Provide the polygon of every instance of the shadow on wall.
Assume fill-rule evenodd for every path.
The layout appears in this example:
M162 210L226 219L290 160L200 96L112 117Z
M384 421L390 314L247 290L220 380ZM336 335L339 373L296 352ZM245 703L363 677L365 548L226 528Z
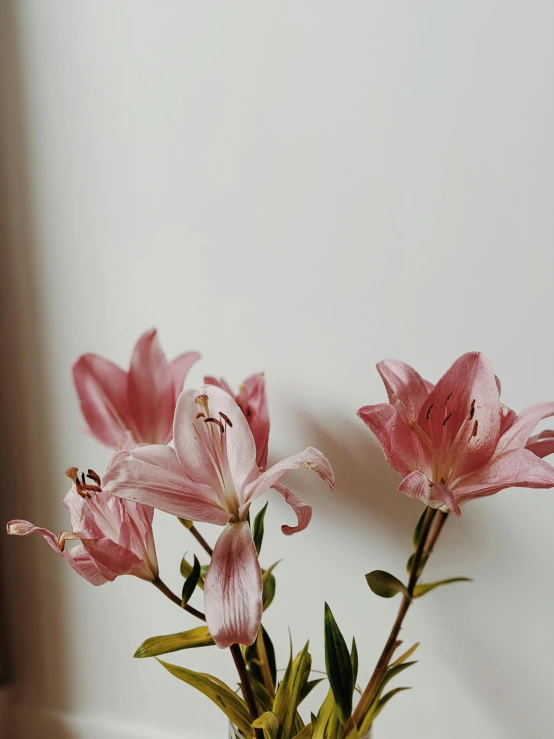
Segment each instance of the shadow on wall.
M8 518L27 518L34 522L51 521L47 492L53 480L49 462L49 413L39 299L40 284L34 258L33 212L30 195L22 69L18 42L17 3L3 2L0 7L0 332L2 351L0 366L0 449L1 478L0 517L2 528ZM67 678L65 666L63 594L54 569L45 562L45 543L36 536L24 541L9 538L2 532L0 536L0 559L2 607L0 617L1 657L1 680L9 689L9 701L31 707L46 706L64 710L67 704ZM28 731L11 726L2 728L9 739L28 736Z

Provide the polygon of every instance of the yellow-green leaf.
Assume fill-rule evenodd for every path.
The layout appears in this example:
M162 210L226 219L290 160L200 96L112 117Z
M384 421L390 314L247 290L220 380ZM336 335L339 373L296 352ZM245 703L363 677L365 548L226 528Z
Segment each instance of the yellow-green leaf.
M276 582L274 575L272 574L274 569L279 563L279 561L271 565L268 569L263 571L262 578L263 590L263 594L262 598L263 602L263 611L265 611L271 604L275 596Z
M310 673L311 667L311 656L308 651L308 642L294 660L290 659L285 673L277 689L273 710L277 717L279 725L278 739L288 739L292 734L293 729L298 719L297 708L299 704L301 695ZM299 729L304 728L301 723Z
M161 665L171 674L201 692L220 708L236 727L248 737L253 737L253 731L251 727L251 720L246 706L243 700L226 685L216 678L208 674L195 672L185 668L158 660Z
M267 711L252 723L253 728L263 729L265 738L268 739L277 739L278 725L278 721L276 716L272 711Z
M423 583L415 586L414 591L414 599L422 596L438 587L449 584L459 582L471 582L472 580L466 577L456 577L430 583Z
M152 637L144 641L135 652L134 658L143 658L157 656L185 649L209 646L215 644L209 633L207 626L200 626L187 631L167 635Z
M252 529L252 534L253 540L259 557L260 553L264 535L264 520L268 505L268 501L256 515Z
M390 669L391 668L395 667L405 662L416 650L419 646L419 642L417 642L409 649L398 658L395 662L390 665Z

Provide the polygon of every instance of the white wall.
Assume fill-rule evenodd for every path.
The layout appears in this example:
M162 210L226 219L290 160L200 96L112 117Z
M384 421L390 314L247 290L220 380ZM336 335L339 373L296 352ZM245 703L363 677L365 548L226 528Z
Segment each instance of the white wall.
M505 401L515 408L554 396L552 307L554 159L554 5L548 0L516 0L196 3L182 0L23 0L11 6L13 74L21 81L20 120L12 109L11 134L22 140L10 190L16 283L13 308L22 324L26 386L32 451L19 450L29 483L5 493L5 516L31 516L56 529L64 527L65 467L102 467L108 453L84 435L68 371L73 357L92 350L125 364L138 333L156 324L169 355L195 348L205 355L191 379L199 383L203 371L226 376L233 384L260 368L267 371L273 427L271 451L275 459L312 443L327 453L338 474L335 497L309 475L297 474L297 491L316 508L310 530L288 540L278 530L291 516L279 500L271 499L264 563L279 559L277 600L266 619L284 665L290 624L297 648L310 636L315 666L323 669L322 610L327 598L347 636L356 633L366 678L388 633L398 603L378 600L365 586L364 573L377 567L402 572L419 506L394 491L398 481L354 411L385 398L373 364L385 355L403 358L435 380L462 351L479 348L491 357L503 382ZM407 644L421 639L420 663L400 681L416 689L395 699L379 721L377 737L412 739L545 739L551 735L554 665L552 568L554 492L513 490L466 507L460 520L450 521L430 570L435 576L468 575L476 582L433 593L412 608L403 636ZM12 540L2 545L10 566L11 642L22 736L50 736L66 725L67 737L105 737L122 725L131 737L224 737L224 722L207 701L163 672L157 663L130 659L143 638L186 628L190 622L148 586L129 577L94 590L49 553L42 541ZM161 562L168 581L177 589L179 556L192 546L179 524L160 514L157 527ZM229 656L214 649L183 655L182 663L234 679ZM44 723L34 709L52 711L67 718Z

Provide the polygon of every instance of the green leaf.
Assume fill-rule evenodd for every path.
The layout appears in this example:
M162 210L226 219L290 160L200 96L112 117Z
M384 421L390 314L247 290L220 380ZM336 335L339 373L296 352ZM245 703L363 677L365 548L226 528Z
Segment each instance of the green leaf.
M180 567L181 574L185 579L189 578L192 573L193 569L193 565L190 565L186 559L186 553L182 559ZM205 566L200 567L200 577L197 583L197 586L204 590L204 581L205 573L204 575Z
M419 646L419 642L417 642L409 649L398 658L395 662L390 665L390 668L395 667L405 662L416 650Z
M260 553L264 535L264 520L268 505L268 501L266 503L256 516L253 525L252 534L255 545L258 555L260 555Z
M207 626L201 626L187 631L161 636L152 637L144 641L135 652L134 658L144 658L157 656L185 649L209 646L215 644L209 633Z
M187 529L189 530L193 527L194 523L193 521L178 517L179 522Z
M352 680L353 684L353 688L355 687L357 679L358 671L358 653L355 639L354 637L352 641L351 654L351 659L353 679Z
M336 724L337 728L341 728L337 715L337 709L336 704L332 690L330 688L326 697L318 712L317 721L314 727L312 739L326 739L335 735L331 733L332 728L331 724ZM312 724L314 723L312 718Z
M279 564L280 560L271 565L267 570L264 570L262 575L263 593L263 612L271 605L275 596L276 586L276 580L272 573L275 567Z
M245 659L251 674L256 680L263 684L269 693L274 697L276 682L276 663L274 647L268 634L263 625L260 625L260 631L254 644L246 648L245 655Z
M213 676L203 673L198 673L185 668L158 660L163 667L171 674L202 693L218 706L238 729L248 737L252 737L251 720L246 706L243 700L238 696L226 685Z
M376 570L369 573L365 576L368 584L372 591L379 596L385 598L389 598L394 596L400 592L409 598L409 593L405 585L393 575L385 571L380 570Z
M381 709L379 705L383 691L387 684L395 677L409 667L417 663L413 661L411 662L405 662L389 667L380 682L375 696L370 706L368 711L362 721L360 727L360 734L363 736L369 729L377 714Z
M306 683L300 695L299 704L301 704L317 685L321 683L325 678L318 678L320 679L308 680Z
M312 739L314 730L315 724L311 723L305 726L300 732L293 737L293 739Z
M421 534L421 532L426 515L427 515L428 507L425 508L418 520L415 527L413 535L413 544L414 552L418 547L419 543Z
M430 554L429 552L424 552L421 556L417 572L417 578L422 574L423 569L429 558ZM409 558L406 564L406 571L410 575L413 562L415 556L414 552Z
M324 620L325 630L325 660L328 679L334 696L342 724L346 723L352 712L352 700L354 687L353 670L351 658L344 639L329 607L326 603Z
M195 554L194 558L194 562L191 573L186 579L183 586L181 603L183 608L188 603L200 579L200 572L201 570L199 562Z
M277 717L272 711L267 711L257 718L252 724L253 728L263 729L265 739L277 739L278 725Z
M311 670L311 656L308 651L309 642L294 660L290 659L284 675L278 687L274 703L274 712L277 716L279 725L278 739L288 739L293 733L293 729L298 722L297 708L303 691ZM296 733L304 727L301 723Z
M259 714L273 710L273 697L267 690L265 686L250 674L250 681Z
M456 577L430 583L423 583L415 586L414 591L414 599L422 596L438 587L449 584L459 582L472 582L471 578L461 577Z
M391 690L380 699L373 714L373 721L375 720L381 711L391 698L395 695L401 692L412 689L408 687L398 687L398 688Z

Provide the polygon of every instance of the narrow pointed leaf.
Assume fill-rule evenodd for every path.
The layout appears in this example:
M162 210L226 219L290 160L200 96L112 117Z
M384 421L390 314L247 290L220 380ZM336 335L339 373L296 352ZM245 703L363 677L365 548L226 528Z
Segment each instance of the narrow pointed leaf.
M199 583L201 570L199 561L195 555L194 557L194 562L191 573L186 579L183 586L181 603L182 601L182 608L187 604L195 590L198 583Z
M428 507L426 507L419 518L416 524L413 535L413 546L415 552L419 544L423 523L427 514Z
M149 638L142 643L136 651L134 655L135 658L144 658L162 655L181 650L214 645L214 641L210 635L207 626L202 626L183 632Z
M311 670L311 657L308 651L308 642L294 660L290 660L284 675L278 687L274 703L274 712L277 716L279 725L278 739L288 739L293 733L293 729L299 722L297 710L302 692L307 681ZM301 723L296 732L304 727Z
M245 653L245 659L251 674L256 680L263 684L269 694L274 697L275 693L276 679L276 665L274 648L270 638L264 627L261 624L258 636L254 644L246 648Z
M354 688L357 680L358 672L358 653L355 638L353 638L352 642L351 653L352 675L352 682Z
M352 699L354 687L353 672L351 658L344 639L336 622L329 606L325 603L325 658L327 675L339 711L339 715L343 724L347 721L351 714L352 708Z
M409 598L409 593L405 585L393 575L385 571L380 570L376 570L369 573L365 576L368 584L372 591L379 596L385 598L393 597L399 593L402 593Z
M414 589L414 598L418 598L435 589L444 585L459 582L469 582L473 581L469 578L463 577L456 577L430 583L424 583L417 585Z
M417 575L419 577L429 558L430 553L424 552L421 556L418 568ZM406 566L406 571L410 574L415 554L414 552L407 561Z
M390 700L395 695L401 692L412 689L409 687L398 687L398 688L391 690L380 699L375 710L373 714L373 721L375 720L384 707Z
M265 686L250 674L250 679L252 690L253 691L259 714L273 710L273 698L266 689Z
M279 563L279 561L271 565L268 569L263 571L262 578L263 590L263 594L262 598L264 611L270 606L275 596L276 586L276 581L274 575L272 574L274 569Z
M263 508L259 511L254 520L252 534L254 542L258 555L260 555L260 553L264 535L264 520L268 505L267 501Z
M253 731L250 724L251 720L245 703L226 685L212 676L204 673L200 673L175 665L158 660L163 667L171 674L202 693L218 706L239 730L244 733L246 737L253 737Z
M398 658L395 662L390 665L390 668L395 667L405 662L416 650L419 646L419 642L417 642L409 649Z
M186 555L181 559L180 571L183 578L188 579L192 573L193 569L193 565L189 564L189 563L186 559ZM204 589L205 566L201 566L200 571L200 576L198 581L197 586Z
M300 697L299 704L301 704L317 685L321 683L325 678L318 678L320 679L308 680L306 683L301 693Z

